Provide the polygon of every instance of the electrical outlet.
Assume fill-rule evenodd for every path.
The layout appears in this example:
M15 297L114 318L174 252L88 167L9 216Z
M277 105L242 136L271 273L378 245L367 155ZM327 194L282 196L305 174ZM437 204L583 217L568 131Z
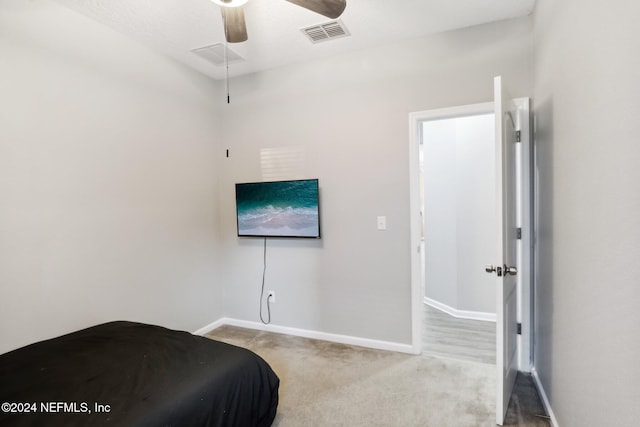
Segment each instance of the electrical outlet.
M268 296L267 298L269 302L274 303L276 302L275 293L275 291L271 290L268 292Z

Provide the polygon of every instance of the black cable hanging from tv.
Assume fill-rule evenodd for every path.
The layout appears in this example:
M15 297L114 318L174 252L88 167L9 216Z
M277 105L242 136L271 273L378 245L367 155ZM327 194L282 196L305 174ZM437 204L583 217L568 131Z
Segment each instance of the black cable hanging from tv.
M267 237L264 237L263 256L263 270L261 290L260 301L260 318L263 324L267 325L271 322L270 305L269 296L266 301L268 317L267 316L267 321L264 320L263 315L263 304L265 284L266 269L267 265L266 260L266 247Z

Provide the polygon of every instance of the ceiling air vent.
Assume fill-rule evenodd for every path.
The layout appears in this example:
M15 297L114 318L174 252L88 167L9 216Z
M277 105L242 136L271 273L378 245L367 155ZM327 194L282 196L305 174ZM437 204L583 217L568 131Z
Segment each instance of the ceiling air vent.
M316 43L333 39L349 36L350 34L344 25L340 20L338 20L300 29L310 40L312 43Z
M217 66L223 66L225 63L225 45L221 43L211 45L191 50L191 52L212 63ZM244 61L244 59L234 51L227 47L228 63L230 64Z

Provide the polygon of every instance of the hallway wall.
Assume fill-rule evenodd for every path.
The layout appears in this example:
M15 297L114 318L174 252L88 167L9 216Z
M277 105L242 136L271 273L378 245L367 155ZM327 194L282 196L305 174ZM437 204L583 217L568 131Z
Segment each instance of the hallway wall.
M496 314L495 278L478 267L491 263L497 253L495 209L495 123L493 114L472 116L423 122L424 225L425 256L425 296L456 310Z

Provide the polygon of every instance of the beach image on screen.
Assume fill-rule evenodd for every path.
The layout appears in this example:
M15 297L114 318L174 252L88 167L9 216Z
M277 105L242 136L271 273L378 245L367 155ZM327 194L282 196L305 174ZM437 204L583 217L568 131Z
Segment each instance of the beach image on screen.
M301 180L297 181L265 182L259 183L236 184L237 222L239 236L267 236L290 237L320 237L319 220L318 180Z

